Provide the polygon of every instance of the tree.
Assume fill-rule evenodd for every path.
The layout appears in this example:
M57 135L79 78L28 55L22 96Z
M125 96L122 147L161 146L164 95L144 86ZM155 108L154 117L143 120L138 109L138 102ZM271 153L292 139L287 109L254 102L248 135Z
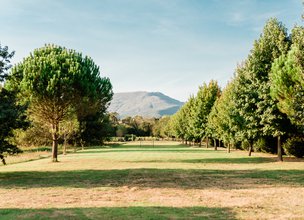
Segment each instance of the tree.
M300 50L301 46L295 43L292 48L287 55L282 55L280 58L276 59L272 67L271 80L271 94L274 99L278 101L278 106L281 111L287 114L292 123L298 126L303 130L304 126L304 104L303 106L304 98L304 77L303 73L304 67L304 49Z
M60 122L59 129L59 135L62 137L63 141L63 154L66 154L68 141L79 132L79 123L78 121L75 113L71 112L64 120Z
M173 135L178 138L181 138L183 142L186 140L187 124L188 109L186 104L184 104L180 109L180 110L173 115L170 120L171 120L172 128Z
M199 87L199 90L194 100L194 104L191 109L190 127L192 131L194 137L201 145L201 139L207 135L207 131L206 131L208 115L210 114L212 107L214 104L216 100L220 95L220 89L217 82L213 80L208 84L208 85L204 83L203 86Z
M235 135L238 128L238 113L232 98L234 86L233 81L228 83L221 95L216 101L212 108L212 109L208 117L207 129L212 136L216 137L220 137L228 145L227 148L228 153L230 153L230 146L233 145L236 141Z
M244 64L237 69L236 85L236 89L234 97L236 107L239 111L241 118L240 128L238 134L241 140L248 140L250 144L249 151L250 156L253 148L253 142L260 137L270 135L278 138L278 147L279 159L282 159L280 143L280 137L284 132L280 129L284 121L284 116L279 112L270 96L270 89L269 76L272 63L274 60L287 52L289 47L289 40L287 36L287 31L283 24L275 19L270 19L266 24L260 38L255 42L250 54Z
M111 136L115 136L115 129L111 122L108 114L104 112L96 112L95 114L91 114L83 118L82 122L81 123L81 130L80 134L81 140L82 145L86 144L87 145L101 145L103 144L105 139Z
M25 118L23 113L24 111L24 107L16 104L16 98L15 94L5 89L0 87L0 159L4 165L5 164L5 160L4 156L7 154L11 155L16 154L22 152L18 147L11 143L8 139L13 136L13 130L17 128L24 127L25 125Z
M10 88L20 90L20 98L29 104L28 113L32 119L46 123L51 127L53 143L52 150L52 161L57 163L58 145L59 125L68 115L70 111L82 112L81 116L85 115L83 109L84 103L89 108L87 109L93 112L98 110L100 105L105 105L112 99L112 86L109 79L100 77L99 67L95 64L91 58L87 56L83 57L81 53L59 46L53 45L47 45L37 49L27 57L20 63L14 67L10 76L9 84Z
M190 142L189 144L191 145L191 141L194 141L195 137L195 134L192 125L193 124L192 120L194 119L195 115L193 109L195 105L195 98L194 96L190 96L190 97L186 103L185 102L184 108L185 114L184 116L186 120L185 121L185 139Z
M153 136L158 137L159 137L163 138L172 136L172 134L170 125L171 117L169 116L164 116L158 120L153 127Z
M6 154L10 154L10 155L19 153L22 151L9 141L8 139L13 136L13 131L14 129L22 127L26 125L24 122L24 106L16 104L16 94L5 89L0 85L0 159L4 165L5 163L5 158L4 158ZM15 52L9 52L7 46L3 47L2 48L0 44L0 83L4 81L7 77L7 71L11 68L10 60L13 56Z
M251 61L253 66L257 66L257 62L259 62L259 67L256 73L257 82L259 87L258 90L258 95L259 101L257 107L257 114L260 115L260 123L262 127L263 136L271 136L277 139L277 148L278 160L281 161L283 160L282 156L281 137L285 132L284 128L288 127L289 122L285 114L282 114L277 107L277 101L271 98L270 91L270 81L269 77L271 70L271 66L274 60L282 55L287 53L290 46L290 41L288 36L286 27L280 22L275 19L270 19L266 24L264 29L263 36L259 40L259 47L254 49L255 53L253 53L252 57L256 62ZM261 57L263 57L261 62ZM256 68L251 68L254 70Z
M9 52L9 50L7 46L2 47L0 43L0 82L2 82L6 79L8 75L7 73L8 71L11 67L10 61L14 55L15 54L14 50L13 52Z
M207 149L209 145L209 139L210 137L214 139L214 150L217 150L216 139L222 135L220 131L220 127L218 115L219 110L219 100L216 100L214 104L208 117L206 129L207 143Z

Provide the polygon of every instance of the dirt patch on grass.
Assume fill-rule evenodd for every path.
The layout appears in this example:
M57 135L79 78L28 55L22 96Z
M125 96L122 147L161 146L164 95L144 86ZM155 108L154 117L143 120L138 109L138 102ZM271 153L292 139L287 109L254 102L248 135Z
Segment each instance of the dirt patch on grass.
M188 190L184 189L160 188L146 188L122 186L124 187L106 188L80 189L72 188L67 189L63 188L32 189L6 190L0 189L1 198L0 203L0 208L62 208L85 207L114 207L137 206L155 206L178 207L191 207L195 206L202 207L225 207L234 210L237 217L242 219L255 218L277 219L292 218L304 218L304 188L278 187L232 190L215 189L197 190L192 189ZM60 211L56 214L60 215Z
M60 162L55 164L46 159L0 167L0 209L26 209L30 208L43 210L69 208L132 207L169 207L186 208L195 207L211 209L226 209L233 212L233 216L240 219L284 219L293 218L304 219L304 163L300 160L287 159L284 163L274 162L273 156L259 154L255 157L248 158L245 152L235 152L228 154L221 150L217 152L205 149L169 148L138 149L131 146L131 151L127 147L114 149L96 149L72 155L60 156ZM59 209L49 214L55 218L63 213ZM198 218L208 216L208 212L197 212ZM94 216L95 211L93 210L81 216ZM75 210L65 216L76 214ZM173 216L169 214L168 219Z

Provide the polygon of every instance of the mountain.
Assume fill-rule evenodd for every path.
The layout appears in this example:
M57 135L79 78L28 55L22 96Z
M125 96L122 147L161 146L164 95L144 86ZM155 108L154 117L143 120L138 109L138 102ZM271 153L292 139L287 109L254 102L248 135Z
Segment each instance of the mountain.
M123 93L115 93L112 101L108 110L110 112L117 112L122 119L128 116L134 116L139 115L145 117L160 117L164 115L171 115L178 111L184 103L174 99L159 92L127 92Z

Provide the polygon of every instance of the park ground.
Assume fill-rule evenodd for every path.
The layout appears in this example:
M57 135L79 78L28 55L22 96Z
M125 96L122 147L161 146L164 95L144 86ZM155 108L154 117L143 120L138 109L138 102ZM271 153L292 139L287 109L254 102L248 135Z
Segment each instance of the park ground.
M83 150L59 157L60 162L54 164L47 158L0 166L0 219L123 219L294 219L304 219L304 160L286 157L284 162L277 162L274 155L255 153L250 159L245 151L232 151L229 155L223 148L216 151L212 149L189 147L175 143L164 143L152 146L139 146L135 145L114 145L110 147L101 147Z

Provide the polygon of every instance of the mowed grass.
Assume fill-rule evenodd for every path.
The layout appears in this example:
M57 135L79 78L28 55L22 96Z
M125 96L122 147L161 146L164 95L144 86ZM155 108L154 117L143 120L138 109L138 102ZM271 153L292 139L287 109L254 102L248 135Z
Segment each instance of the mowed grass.
M169 143L172 145L139 146L135 145L119 145L108 147L87 149L73 154L59 156L60 163L51 163L49 158L4 166L0 166L0 219L304 219L304 161L292 158L285 158L285 162L277 162L275 156L266 154L256 153L250 159L244 151L233 151L229 154L223 149L217 150L202 148L193 148Z

